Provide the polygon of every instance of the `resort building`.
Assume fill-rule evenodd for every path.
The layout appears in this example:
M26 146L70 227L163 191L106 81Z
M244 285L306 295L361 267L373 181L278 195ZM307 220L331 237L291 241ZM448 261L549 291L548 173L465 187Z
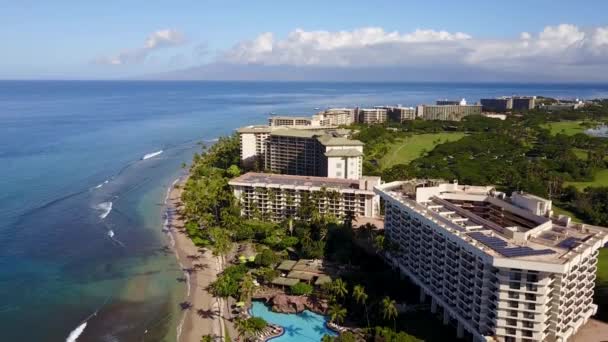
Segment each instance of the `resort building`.
M457 100L452 100L444 99L442 100L437 100L435 104L441 106L455 105L459 105L461 101Z
M500 97L498 98L490 98L480 99L480 103L484 112L494 112L499 113L510 112L513 107L513 99L510 97Z
M394 107L392 106L384 107L387 111L387 116L390 121L399 122L403 122L416 119L416 109L413 107L404 107L399 105Z
M266 144L264 169L273 173L334 178L359 179L362 175L363 143L357 140L353 140L348 137L349 130L328 130L322 131L308 130L278 129L271 132L267 139Z
M387 118L387 108L377 107L375 108L360 108L357 113L358 117L358 122L366 124L377 124L386 122Z
M327 126L334 127L344 125L350 125L355 122L355 114L356 112L354 108L329 108L329 109L319 112L313 116L313 122L319 122L319 126Z
M239 135L240 145L241 165L248 167L253 167L256 163L263 164L263 156L265 155L266 147L266 141L270 133L274 128L270 126L260 125L252 125L240 128L237 131Z
M535 104L536 96L516 96L510 97L502 96L504 97L492 98L485 98L480 100L480 104L482 105L482 110L486 112L498 112L498 113L514 111L518 112L531 110L531 109L535 108Z
M426 120L457 121L461 121L465 116L474 115L481 115L481 105L468 105L465 99L462 99L458 105L424 105L418 106L417 115Z
M302 127L313 126L313 120L311 117L299 116L271 116L268 120L269 124L268 125L273 127L277 126L298 127ZM318 122L317 122L315 126L318 126Z
M363 143L357 140L350 139L350 131L343 129L331 129L316 126L302 127L266 126L248 126L239 129L241 153L241 164L248 167L257 166L257 169L263 169L273 173L338 178L353 179L359 179L362 175Z
M513 97L512 100L512 110L515 111L527 111L535 108L535 104L536 96L528 97L530 96L519 96L517 97Z
M421 288L421 300L431 297L431 311L442 310L444 324L453 323L457 325L457 336L462 337L466 331L477 341L566 341L597 312L597 306L593 301L598 250L608 242L606 228L571 223L569 217L552 218L551 201L528 194L514 193L509 197L491 187L462 185L433 180L411 180L384 184L374 189L385 202L385 238L392 243L385 255L389 261Z
M248 218L265 218L275 221L280 221L290 217L298 217L299 211L305 208L314 208L321 214L332 215L341 219L347 217L376 217L379 212L379 198L373 191L374 186L380 185L380 177L363 177L359 180L337 179L318 177L284 175L249 172L228 182L233 189L235 196L240 202L242 216Z

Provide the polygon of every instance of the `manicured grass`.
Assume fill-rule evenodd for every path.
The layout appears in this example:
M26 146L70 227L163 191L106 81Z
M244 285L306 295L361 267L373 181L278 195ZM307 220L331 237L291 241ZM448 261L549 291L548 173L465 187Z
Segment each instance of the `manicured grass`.
M574 135L579 133L583 133L586 128L581 125L582 121L563 121L559 122L553 122L540 125L544 128L550 128L551 134L555 135L559 133L570 135Z
M578 189L582 191L583 190L587 187L593 187L608 186L608 169L604 169L599 171L595 174L594 179L592 182L566 182L565 185L572 185L576 187Z
M598 258L596 283L601 284L605 285L603 286L608 286L608 248L601 248L600 251Z
M587 160L588 158L588 151L584 149L577 148L573 148L572 150L575 155L580 159L583 160Z
M465 134L460 132L454 132L452 133L435 133L414 135L405 139L401 139L392 144L389 151L380 161L380 166L383 168L387 168L399 164L406 164L419 157L426 151L426 152L430 151L438 145L444 143L458 140L465 136Z

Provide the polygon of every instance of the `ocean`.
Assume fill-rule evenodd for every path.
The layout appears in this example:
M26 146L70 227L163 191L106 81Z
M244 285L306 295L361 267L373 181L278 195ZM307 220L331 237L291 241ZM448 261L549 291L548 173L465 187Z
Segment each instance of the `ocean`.
M163 230L164 201L170 184L185 173L181 165L190 161L193 153L200 150L199 143L210 144L221 135L231 134L238 126L265 123L269 113L310 115L318 108L333 106L366 106L388 104L415 105L445 98L477 101L482 97L518 94L578 98L608 97L608 85L380 83L196 82L73 81L0 81L0 264L0 324L4 341L176 341L176 329L182 314L178 304L184 297L185 285L179 279L184 275L170 249L171 241Z

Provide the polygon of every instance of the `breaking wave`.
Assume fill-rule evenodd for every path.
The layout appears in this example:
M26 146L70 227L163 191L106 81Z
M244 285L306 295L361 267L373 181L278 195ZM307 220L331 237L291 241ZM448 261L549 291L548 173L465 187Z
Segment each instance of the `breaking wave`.
M70 333L66 339L66 342L76 342L78 338L83 332L87 325L87 321L85 321L72 331Z
M154 157L159 155L163 153L163 150L160 150L155 152L146 154L142 157L142 160L146 160Z
M103 220L104 219L109 215L112 210L113 203L111 202L103 202L99 204L98 204L96 208L97 209L102 211L102 212L99 216L99 218Z
M109 183L109 180L105 180L104 182L99 184L96 187L95 185L95 189L98 189L102 187L106 184Z

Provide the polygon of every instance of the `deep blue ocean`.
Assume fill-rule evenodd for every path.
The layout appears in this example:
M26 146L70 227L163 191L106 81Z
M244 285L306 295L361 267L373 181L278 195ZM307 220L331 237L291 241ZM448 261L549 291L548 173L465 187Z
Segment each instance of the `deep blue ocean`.
M176 280L182 275L173 253L167 250L170 241L163 232L164 198L171 183L184 172L179 165L189 161L201 142L209 143L243 125L266 122L267 113L311 115L315 109L330 106L361 106L391 104L415 105L445 98L477 101L482 97L517 94L580 98L608 97L608 85L565 85L390 83L175 82L45 81L0 81L0 327L3 341L66 341L80 334L78 341L174 341L181 314L178 304L183 298L184 284Z

